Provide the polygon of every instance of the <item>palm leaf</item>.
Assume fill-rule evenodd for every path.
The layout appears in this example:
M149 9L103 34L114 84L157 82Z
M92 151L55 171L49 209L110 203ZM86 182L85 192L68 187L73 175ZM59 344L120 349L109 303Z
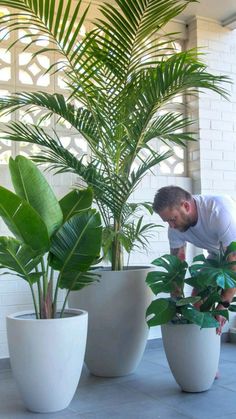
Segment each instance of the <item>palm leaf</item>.
M97 20L97 27L105 33L106 37L101 37L102 48L106 53L104 56L104 63L108 62L110 67L118 74L120 78L127 79L129 72L133 62L137 61L137 54L140 62L140 50L145 51L145 42L147 38L150 39L154 33L158 31L167 21L176 16L192 1L185 1L158 0L140 0L128 2L124 0L116 0L116 4L120 7L120 10L116 7L106 3L101 7L101 11L106 19L101 19Z
M71 0L60 0L57 2L54 0L43 0L30 2L22 0L18 1L10 0L1 0L1 6L12 7L18 11L17 13L9 13L9 15L4 15L0 17L0 24L1 30L6 29L10 32L18 31L25 28L29 25L33 28L40 30L40 38L41 40L49 38L50 42L56 46L53 48L63 55L67 57L70 63L70 56L73 54L78 42L79 34L81 28L84 23L89 7L86 7L82 13L81 6L82 1L80 0L75 7ZM30 35L33 40L30 45L37 42L39 37L38 33ZM42 47L37 53L53 50L50 44L49 47ZM23 34L22 38L28 36ZM15 45L15 42L14 42L10 47Z

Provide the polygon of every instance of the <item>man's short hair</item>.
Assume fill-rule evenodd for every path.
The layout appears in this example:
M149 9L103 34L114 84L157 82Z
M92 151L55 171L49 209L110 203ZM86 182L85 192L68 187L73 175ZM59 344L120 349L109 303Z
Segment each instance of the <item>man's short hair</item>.
M157 213L161 212L162 211L167 208L171 209L175 207L180 205L182 201L190 201L192 200L192 196L190 193L183 189L177 186L167 186L159 189L156 194L154 199L153 206L153 210Z

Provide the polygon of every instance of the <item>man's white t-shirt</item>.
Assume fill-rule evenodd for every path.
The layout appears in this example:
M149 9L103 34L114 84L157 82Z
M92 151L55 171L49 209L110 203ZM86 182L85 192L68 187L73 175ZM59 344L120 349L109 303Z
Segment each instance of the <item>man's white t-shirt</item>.
M169 228L168 233L169 241L171 249L179 248L183 246L188 242L191 243L200 248L206 249L210 254L214 253L218 253L220 246L220 241L223 246L228 246L232 241L236 241L236 202L228 196L202 195L193 195L197 206L198 220L195 226L191 227L185 232L180 232L174 228Z

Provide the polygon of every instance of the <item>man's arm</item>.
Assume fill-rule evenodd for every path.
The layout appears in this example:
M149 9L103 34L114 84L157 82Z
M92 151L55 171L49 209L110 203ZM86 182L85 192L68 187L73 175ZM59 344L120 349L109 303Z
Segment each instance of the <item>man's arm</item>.
M180 260L185 260L185 250L186 246L183 246L179 248L171 248L170 251L171 255L177 256ZM171 297L181 297L183 293L183 290L182 290L176 285L175 291L171 293Z
M222 302L227 302L231 303L233 299L236 292L236 288L230 288L223 290L221 294L221 298ZM222 316L216 316L216 318L220 324L219 328L217 329L217 333L220 334L222 333L222 329L226 321L226 319ZM233 252L229 254L227 260L230 262L236 261L236 252ZM221 310L225 310L225 308L220 302L215 309ZM236 271L236 265L232 265L231 269L234 271Z
M231 303L236 292L236 288L229 288L222 291L221 297L222 301L226 301ZM227 260L229 261L227 262L232 262L236 261L236 252L231 252L228 256ZM232 265L231 268L234 271L236 271L236 265Z
M184 246L177 248L171 248L170 251L171 254L176 256L181 260L185 260L185 253L186 247L184 244Z

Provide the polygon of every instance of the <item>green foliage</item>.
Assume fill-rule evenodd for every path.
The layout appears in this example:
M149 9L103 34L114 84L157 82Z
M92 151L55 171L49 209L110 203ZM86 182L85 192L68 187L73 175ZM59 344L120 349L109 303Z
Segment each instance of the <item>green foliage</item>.
M110 4L104 2L99 7L98 18L82 40L79 32L86 18L87 10L81 7L81 1L76 3L66 0L0 0L0 6L12 7L9 15L0 17L0 31L7 34L17 32L17 38L9 48L16 44L22 29L21 41L28 37L27 28L31 29L31 41L26 48L40 40L49 40L48 46L38 47L34 55L55 51L58 60L48 68L47 72L53 74L60 70L65 74L68 87L68 99L60 94L52 94L45 92L26 92L0 98L0 111L4 114L23 108L28 112L38 109L46 111L42 120L56 114L55 121L69 123L74 130L86 140L91 151L91 158L88 165L83 158L78 159L62 146L55 131L52 137L41 125L27 124L21 120L8 124L5 135L5 139L37 144L44 149L34 160L41 163L48 162L57 173L69 171L79 175L94 192L94 198L102 215L104 227L103 242L104 255L112 262L112 269L123 269L122 252L123 248L129 253L136 248L141 249L146 247L152 229L156 227L151 223L145 225L142 217L127 221L130 216L132 195L144 176L164 160L172 155L173 144L183 145L194 137L190 127L195 122L185 117L186 111L184 103L178 112L168 111L168 104L181 95L195 95L199 90L210 89L226 97L222 82L228 82L227 77L211 75L195 50L176 52L174 48L174 42L178 35L167 33L165 25L196 0L115 0ZM164 153L159 153L157 140L167 145L169 149Z
M216 310L216 306L221 302L221 294L224 289L236 287L236 272L231 269L236 263L227 261L228 255L236 250L236 242L232 242L225 251L221 248L218 254L213 258L207 258L203 255L196 256L190 266L185 262L173 255L164 255L151 263L159 269L147 273L146 282L156 296L161 293L167 293L172 296L158 298L153 301L148 308L146 314L149 327L164 324L170 321L177 323L193 323L198 325L202 328L211 327L217 327L219 324L215 317L217 315L221 315L228 319L228 310ZM196 296L189 297L184 295L184 288L185 284L191 285L198 290ZM232 311L236 311L234 303L236 298L234 298L229 308ZM186 278L187 271L191 276Z
M57 297L59 288L65 288L67 292L61 312L62 317L68 296L70 291L80 289L98 279L97 275L89 271L92 265L97 263L99 256L101 244L102 231L100 215L96 210L91 209L92 197L92 192L90 188L69 192L59 203L41 171L29 160L22 156L17 156L15 160L11 159L9 164L13 185L17 194L0 187L0 215L15 237L0 237L0 270L10 271L27 281L31 289L35 312L37 318L52 318L56 316L57 308ZM58 271L56 282L53 278L54 270ZM35 291L37 287L37 298Z
M43 175L32 162L23 158L22 156L17 156L15 160L10 157L9 167L14 188L17 195L30 204L41 217L47 228L49 237L58 229L62 222L62 211L60 205ZM45 199L41 199L43 195Z
M43 220L34 208L28 204L29 203L12 192L0 186L0 216L5 223L18 240L20 240L26 244L31 245L32 249L41 251L48 250L50 245L47 228Z

